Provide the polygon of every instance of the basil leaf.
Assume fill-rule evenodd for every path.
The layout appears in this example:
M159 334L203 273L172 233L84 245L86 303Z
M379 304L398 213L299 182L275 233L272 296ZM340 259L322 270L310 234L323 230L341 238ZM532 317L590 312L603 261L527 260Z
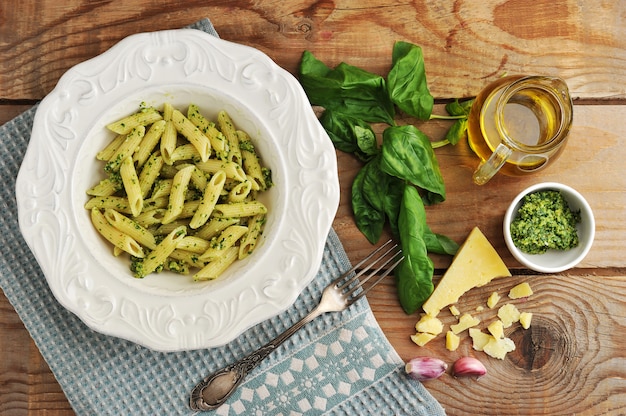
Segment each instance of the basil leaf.
M363 233L370 243L375 244L380 239L385 221L385 216L383 211L378 209L369 202L372 190L369 183L365 186L365 180L366 176L371 175L368 171L374 169L370 162L363 167L357 174L352 185L352 207L357 227Z
M320 118L320 122L327 132L336 149L349 153L353 153L359 157L362 161L368 161L379 152L376 136L370 125L360 119L330 110L325 110Z
M398 240L399 238L398 220L403 193L406 185L405 181L396 178L381 171L381 174L386 176L388 179L387 190L384 196L384 210L389 222L392 233Z
M387 93L386 81L383 77L344 63L339 64L335 69L331 69L319 60L309 51L304 51L299 68L299 79L311 103L361 119L367 122L383 122L391 125L395 124L394 120L395 112L394 106Z
M391 175L407 181L422 189L427 191L425 198L428 204L443 202L445 198L445 187L438 163L428 137L413 125L387 127L383 133L381 170Z
M427 251L431 253L452 255L453 257L457 252L460 246L454 241L446 236L432 232L429 227L426 227L426 231L424 234L424 238L427 249Z
M400 242L405 259L400 264L395 272L399 299L402 307L407 314L412 314L418 310L431 294L434 288L432 281L434 266L432 261L427 254L427 247L423 237L427 229L424 205L417 189L411 186L406 186L403 195L399 218Z
M455 145L462 139L467 138L467 129L468 119L457 119L452 125L446 134L445 138L450 144Z
M392 55L392 67L387 77L389 93L392 102L396 104L400 109L410 115L423 120L428 120L432 112L434 103L434 99L429 91L426 78L425 67L422 51L420 47L406 42L395 42Z
M453 116L468 116L471 110L472 105L474 101L473 99L468 100L461 102L457 99L446 104L445 108L448 113Z

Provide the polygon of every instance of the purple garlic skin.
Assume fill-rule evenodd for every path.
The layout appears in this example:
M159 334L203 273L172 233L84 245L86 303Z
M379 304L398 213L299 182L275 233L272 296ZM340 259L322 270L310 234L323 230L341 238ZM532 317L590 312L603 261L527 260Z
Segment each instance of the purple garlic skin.
M446 363L439 359L430 357L417 357L410 360L405 366L405 370L408 376L419 381L424 381L438 378L447 370L448 366Z
M453 376L458 377L474 377L479 378L487 373L485 366L477 359L473 357L462 357L453 364L452 371Z

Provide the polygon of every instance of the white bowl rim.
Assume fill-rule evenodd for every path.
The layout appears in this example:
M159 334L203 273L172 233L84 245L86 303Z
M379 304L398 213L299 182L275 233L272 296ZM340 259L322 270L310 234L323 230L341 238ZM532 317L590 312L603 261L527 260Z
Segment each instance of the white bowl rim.
M592 247L595 236L595 221L591 207L585 198L575 189L567 185L556 182L543 182L529 186L518 194L513 200L506 211L503 222L503 232L506 245L513 256L523 265L532 270L543 273L558 273L572 268L582 261L586 256ZM550 189L563 191L566 198L570 206L575 204L581 211L581 215L584 216L581 222L585 221L587 233L584 237L580 235L581 228L579 224L579 237L581 237L579 246L568 251L577 254L561 264L555 265L551 265L539 262L538 261L544 256L550 255L552 260L561 256L566 252L555 250L549 250L547 254L536 255L528 254L523 252L516 247L512 240L509 226L517 212L522 199L527 194L541 190L548 190ZM575 201L570 200L573 197Z
M196 29L175 29L131 35L100 55L73 67L62 76L54 90L43 99L36 112L31 140L17 178L16 193L20 230L43 271L53 294L60 303L96 331L129 340L158 351L176 351L214 347L226 344L250 327L287 309L316 274L322 260L325 243L339 204L339 185L335 151L331 141L321 126L299 82L258 49L223 40ZM223 91L250 110L251 123L262 134L266 131L285 154L277 156L276 163L285 165L283 183L272 189L290 206L276 222L280 235L269 235L258 251L257 268L246 288L237 294L216 284L215 289L223 298L213 300L209 289L171 294L153 293L148 297L136 282L122 282L116 279L105 281L108 271L104 265L94 261L94 253L86 248L85 235L96 231L83 229L76 218L86 212L82 206L75 207L77 178L68 177L68 172L75 172L86 133L95 127L89 123L103 123L102 108L109 110L126 97L172 85L172 78L180 88ZM272 256L262 256L260 251L272 249ZM94 108L101 108L97 116L92 115Z

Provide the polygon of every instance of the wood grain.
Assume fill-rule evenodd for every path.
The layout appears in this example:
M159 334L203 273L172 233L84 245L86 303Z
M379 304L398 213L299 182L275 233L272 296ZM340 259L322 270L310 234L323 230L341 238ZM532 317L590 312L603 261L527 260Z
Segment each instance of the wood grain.
M465 334L459 351L446 351L442 337L421 348L409 341L418 315L404 315L398 303L394 281L390 278L367 296L382 329L403 360L422 355L441 357L450 363L462 355L474 355L486 364L489 373L478 381L447 376L424 384L450 415L541 415L545 414L626 415L626 348L626 261L622 251L626 244L626 176L623 169L626 156L623 122L626 118L626 11L625 2L585 2L570 0L473 0L392 2L369 0L271 0L260 2L245 0L87 1L89 0L2 2L0 14L0 124L11 119L51 92L60 76L72 66L101 53L126 36L138 32L183 27L205 16L211 19L222 38L258 48L295 75L302 52L308 49L331 67L344 61L383 75L389 70L393 42L406 39L423 47L430 90L439 100L473 96L488 82L508 73L561 75L567 82L575 100L574 124L565 152L558 162L539 176L517 179L498 176L483 188L471 184L471 173L478 162L465 143L436 150L449 196L443 204L426 208L429 226L461 243L473 226L480 226L515 275L469 292L459 301L459 309L477 314L486 326L494 311L475 312L493 290L505 295L514 284L527 280L536 292L531 299L511 301L534 314L532 327L526 331L515 325L506 331L518 347L501 362L473 350ZM587 198L596 216L596 238L591 252L575 270L551 275L536 275L522 268L506 251L500 224L509 201L523 188L541 181L559 181L576 188ZM0 296L0 415L73 415L72 408L7 298ZM341 202L333 225L353 263L372 249L354 225L349 198L352 180L362 164L351 156L337 152L341 189ZM441 138L448 125L441 121L420 122L406 118L399 122L416 124L433 139ZM434 256L437 281L451 261L448 256ZM448 326L454 319L442 311L442 318Z

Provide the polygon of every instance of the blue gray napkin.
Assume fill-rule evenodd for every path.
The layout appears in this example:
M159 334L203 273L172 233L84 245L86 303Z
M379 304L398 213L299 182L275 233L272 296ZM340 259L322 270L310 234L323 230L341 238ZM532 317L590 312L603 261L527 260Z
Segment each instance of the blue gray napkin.
M275 317L253 327L225 346L211 349L170 353L156 352L128 341L94 332L55 300L42 273L19 231L15 195L16 177L30 137L36 106L0 127L0 169L5 186L1 190L4 215L0 216L0 229L5 239L0 248L0 286L22 320L64 391L77 415L194 415L188 406L190 389L204 377L264 344L305 315L318 303L323 288L333 277L350 268L349 260L334 230L329 232L321 266L314 280L303 292L292 307ZM247 380L214 415L443 415L443 409L419 382L407 378L404 374L403 363L380 329L365 298L345 312L326 314L309 324L284 344L249 375ZM210 21L204 18L190 27L218 36Z

